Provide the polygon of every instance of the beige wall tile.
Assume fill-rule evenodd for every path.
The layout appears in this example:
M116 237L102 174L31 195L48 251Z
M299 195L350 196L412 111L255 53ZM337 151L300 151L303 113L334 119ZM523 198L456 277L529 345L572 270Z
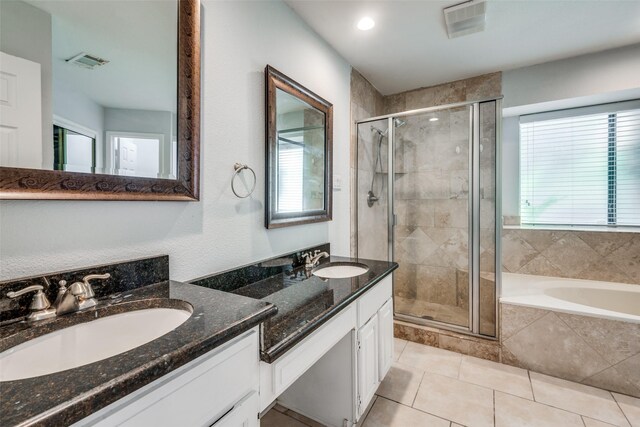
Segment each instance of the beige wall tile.
M404 93L399 94L391 95L384 97L384 114L390 114L398 112L407 111L406 104L406 97Z
M503 258L502 262L505 269L510 272L516 272L528 263L538 255L538 252L517 233L513 230L504 230L507 231L503 234L502 243L503 247L502 250Z
M510 337L532 323L546 315L549 311L533 308L500 303L501 321L501 338L503 341Z
M410 324L404 322L394 321L394 336L411 342L433 346L437 346L439 337L437 332L432 331Z
M450 422L434 416L380 397L379 397L374 404L368 415L364 422L363 427L405 427L409 426L440 427L448 427Z
M503 347L516 357L520 365L534 371L569 379L578 382L597 373L609 367L609 363L590 347L571 329L555 315L551 312L503 341Z
M620 268L614 263L604 258L600 258L594 262L587 263L582 271L575 275L575 278L591 280L595 280L608 282L631 283L635 282Z
M582 231L576 233L578 237L586 243L598 253L602 256L605 257L609 255L614 251L630 241L634 235L633 233L614 232L586 232Z
M466 100L469 101L480 100L500 96L502 93L502 72L497 72L474 77L466 80Z
M425 373L413 406L416 408L435 415L470 427L493 426L493 390L464 382L457 379L435 374Z
M562 320L582 338L584 339L587 344L599 353L611 364L616 364L630 357L640 353L640 324L593 317L562 313L557 313L557 316Z
M540 253L556 242L567 233L564 231L560 231L522 229L514 231L535 249Z
M636 284L640 284L640 235L636 234L629 241L613 252L607 257L607 260L613 263L632 279L632 283Z
M516 273L522 274L537 275L555 277L564 277L563 271L554 265L542 255L540 254L535 256L532 260L520 268Z
M596 388L536 373L531 371L531 381L536 401L595 419L621 426L630 426L610 392Z
M593 262L599 259L599 255L585 243L574 234L567 233L544 251L542 253L550 262L570 277L572 277L579 273L585 268L585 264Z
M583 427L582 419L579 415L521 398L497 391L495 393L495 427L556 427L560 426L565 427Z
M637 354L615 365L616 370L622 375L639 388L640 388L640 354Z

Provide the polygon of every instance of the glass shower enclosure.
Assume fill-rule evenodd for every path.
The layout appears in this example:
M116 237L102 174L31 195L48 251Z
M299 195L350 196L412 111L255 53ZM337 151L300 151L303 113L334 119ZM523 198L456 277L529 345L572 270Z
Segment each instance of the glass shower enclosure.
M357 257L395 260L400 266L394 275L394 314L397 319L444 328L475 335L495 337L497 330L497 298L499 287L500 227L496 227L501 217L499 194L499 136L501 109L500 99L454 104L409 111L357 122Z

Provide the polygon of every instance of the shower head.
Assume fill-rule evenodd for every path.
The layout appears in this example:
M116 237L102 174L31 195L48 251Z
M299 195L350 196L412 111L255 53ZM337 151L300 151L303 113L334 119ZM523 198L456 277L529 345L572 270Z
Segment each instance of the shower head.
M388 130L383 131L373 126L371 126L371 130L372 132L376 132L379 136L383 136L386 135L387 131Z
M383 131L378 128L371 126L371 131L374 132L379 133L377 134L381 136L385 136L388 132L388 128ZM393 121L394 121L394 125L397 129L398 128L405 125L406 123L407 122L398 118L394 118Z
M405 125L406 123L407 122L398 118L395 118L394 120L394 124L396 128L398 128Z

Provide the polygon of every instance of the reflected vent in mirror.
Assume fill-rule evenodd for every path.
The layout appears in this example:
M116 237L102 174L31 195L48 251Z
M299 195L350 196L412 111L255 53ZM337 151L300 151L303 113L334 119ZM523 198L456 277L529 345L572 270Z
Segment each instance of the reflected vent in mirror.
M91 69L107 64L109 61L105 59L83 52L75 56L66 60L67 63L70 63L84 68Z

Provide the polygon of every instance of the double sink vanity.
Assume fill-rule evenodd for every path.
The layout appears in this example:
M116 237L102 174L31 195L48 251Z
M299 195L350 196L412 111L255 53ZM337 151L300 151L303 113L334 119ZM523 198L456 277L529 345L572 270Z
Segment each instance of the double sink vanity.
M335 426L352 426L359 421L391 363L393 351L392 271L398 266L394 263L329 256L329 245L325 245L184 283L169 280L168 257L164 256L0 283L0 389L0 417L5 425L112 425L249 426L259 426L259 417L277 402L324 424ZM80 309L55 316L63 294L97 273L103 278L84 289L95 293L93 304L75 287ZM42 319L33 314L46 310L55 315ZM21 295L19 291L33 285L43 287ZM55 302L44 308L39 302L43 298Z

